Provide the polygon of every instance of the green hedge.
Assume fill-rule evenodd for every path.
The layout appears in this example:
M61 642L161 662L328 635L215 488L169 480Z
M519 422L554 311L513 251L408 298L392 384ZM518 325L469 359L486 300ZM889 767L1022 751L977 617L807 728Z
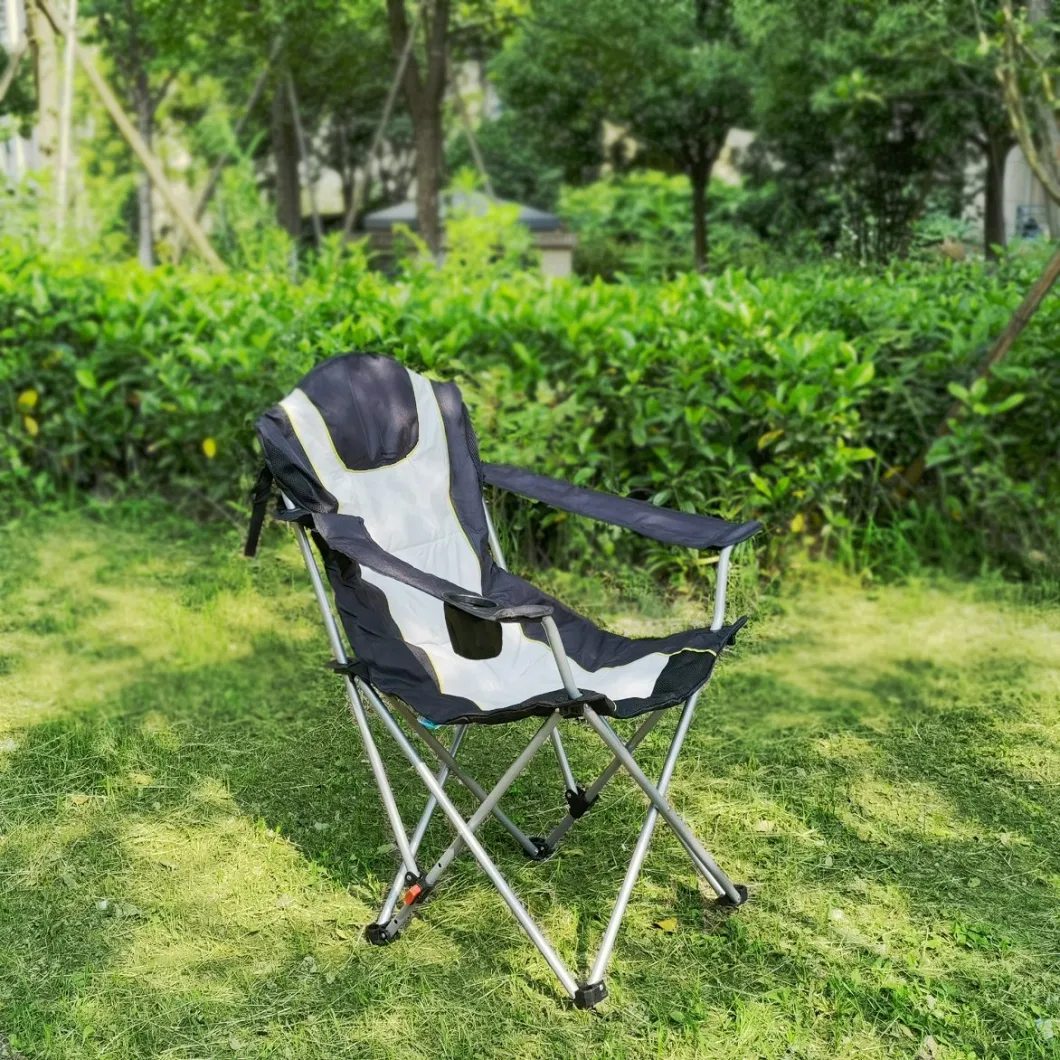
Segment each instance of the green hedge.
M1060 299L1053 297L987 387L965 394L970 414L955 436L934 449L938 462L918 500L892 513L884 477L916 455L952 399L948 384L969 382L985 343L1001 328L1041 262L1015 259L994 272L975 264L912 265L872 275L815 269L768 280L731 272L712 279L686 274L662 284L622 285L549 281L532 274L499 275L483 268L413 266L396 281L371 271L359 255L326 254L295 285L281 276L225 275L55 260L0 243L0 494L8 506L74 490L193 491L215 503L242 502L256 465L253 421L320 358L354 348L390 351L415 368L460 381L474 412L485 456L681 508L763 519L773 548L795 533L815 545L833 541L875 564L908 546L928 556L977 562L986 555L1023 574L1059 569L1056 503L1060 481L1060 380L1056 369ZM553 560L582 542L570 523L545 525ZM594 539L609 549L617 538L602 532Z

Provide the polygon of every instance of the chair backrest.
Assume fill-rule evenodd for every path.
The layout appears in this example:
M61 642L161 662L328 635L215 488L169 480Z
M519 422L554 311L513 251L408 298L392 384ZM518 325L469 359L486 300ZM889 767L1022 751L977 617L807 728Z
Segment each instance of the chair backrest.
M453 384L436 383L383 355L348 354L329 359L309 371L296 388L258 422L259 435L282 488L308 509L360 516L372 538L386 551L422 570L481 593L486 532L476 445L459 391ZM406 595L397 587L387 585L387 595Z

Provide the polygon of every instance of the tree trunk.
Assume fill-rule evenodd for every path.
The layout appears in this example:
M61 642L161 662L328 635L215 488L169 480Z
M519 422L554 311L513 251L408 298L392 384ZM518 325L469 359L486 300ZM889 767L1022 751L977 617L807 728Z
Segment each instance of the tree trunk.
M1004 247L1007 243L1004 210L1004 190L1006 158L1012 145L1008 136L987 133L985 152L986 162L984 206L984 254L989 261L997 258L995 247Z
M301 227L301 211L296 134L287 98L286 83L284 77L278 77L272 102L271 139L276 181L276 214L278 223L295 239L299 238Z
M704 272L709 262L708 195L709 184L713 167L718 151L708 146L698 145L689 165L688 170L692 192L692 204L695 270Z
M142 267L149 269L154 267L153 235L154 225L152 187L150 178L145 170L140 171L137 190L138 204L138 259ZM153 109L148 78L145 70L141 69L137 74L134 83L135 106L137 126L137 130L150 151L153 131Z
M27 35L30 39L35 71L38 109L37 118L37 139L40 156L38 164L41 168L53 169L57 160L59 140L60 94L60 55L58 38L50 22L34 3L26 3Z
M442 247L442 227L439 198L443 165L443 137L441 109L440 105L432 108L433 113L420 115L415 122L416 168L416 201L419 233L436 257Z
M387 0L388 23L394 51L403 56L407 55L401 78L414 129L416 148L417 216L420 234L435 255L440 251L442 230L440 219L439 196L443 165L442 102L444 98L447 75L447 43L450 0L434 0L430 17L424 17L426 42L426 70L421 74L420 63L409 45L414 29L409 26L405 9L405 0Z

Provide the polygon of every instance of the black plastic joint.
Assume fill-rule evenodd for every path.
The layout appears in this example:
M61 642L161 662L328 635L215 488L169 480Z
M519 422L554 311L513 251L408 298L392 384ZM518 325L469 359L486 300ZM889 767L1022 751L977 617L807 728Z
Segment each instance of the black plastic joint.
M361 660L355 659L349 659L344 663L340 663L332 659L326 664L328 669L337 674L352 677L358 677L365 681L369 681L370 677L367 666Z
M575 819L580 819L591 807L595 801L595 797L592 799L586 798L586 789L579 784L574 791L568 789L565 793L565 799L568 805L570 816Z
M585 1010L591 1010L609 995L603 980L596 983L586 984L578 988L574 996L574 1003L577 1008Z
M724 894L718 898L716 904L721 907L738 908L747 902L749 897L748 887L742 884L735 884L735 888L740 897L740 902L734 901L728 894Z
M364 935L369 944L376 946L384 946L400 938L400 931L393 921L385 925L373 922L365 927Z
M534 853L524 851L527 857L534 861L543 861L553 854L555 848L549 845L546 839L541 837L531 836L529 839L536 849Z

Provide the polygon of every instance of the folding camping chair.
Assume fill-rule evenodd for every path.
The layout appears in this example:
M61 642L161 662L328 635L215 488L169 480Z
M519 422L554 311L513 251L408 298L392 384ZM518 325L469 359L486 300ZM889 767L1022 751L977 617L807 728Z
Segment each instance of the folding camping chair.
M456 385L431 381L385 356L347 353L316 366L286 398L262 416L257 426L267 465L257 483L247 554L254 554L273 481L280 489L279 517L292 521L339 672L402 861L376 921L365 929L368 941L381 945L396 940L458 854L467 847L578 1007L592 1008L607 995L604 978L623 916L661 815L722 904L737 907L747 900L747 889L730 881L665 796L701 690L745 619L724 626L727 577L732 547L754 535L761 526L675 511L578 487L509 466L481 464L466 408ZM712 626L660 638L630 639L602 630L507 570L482 493L483 482L673 544L720 550ZM577 982L475 836L491 815L534 860L550 856L577 819L585 815L620 768L626 770L651 803L593 967L583 983ZM499 801L545 742L551 742L565 787L567 813L546 838L529 837L500 810ZM508 722L534 715L544 719L529 743L488 793L455 757L472 724ZM367 719L370 707L420 777L430 796L415 828L408 834ZM572 720L587 723L614 755L608 767L587 787L577 783L558 726ZM632 755L669 706L684 704L659 781L652 784ZM416 859L420 843L438 806L457 836L429 870ZM464 819L443 789L451 774L480 802L470 819ZM317 546L353 656L349 657L306 531ZM420 757L395 712L441 762L437 774ZM642 716L639 726L625 744L607 720ZM435 734L439 726L454 727L448 748Z

